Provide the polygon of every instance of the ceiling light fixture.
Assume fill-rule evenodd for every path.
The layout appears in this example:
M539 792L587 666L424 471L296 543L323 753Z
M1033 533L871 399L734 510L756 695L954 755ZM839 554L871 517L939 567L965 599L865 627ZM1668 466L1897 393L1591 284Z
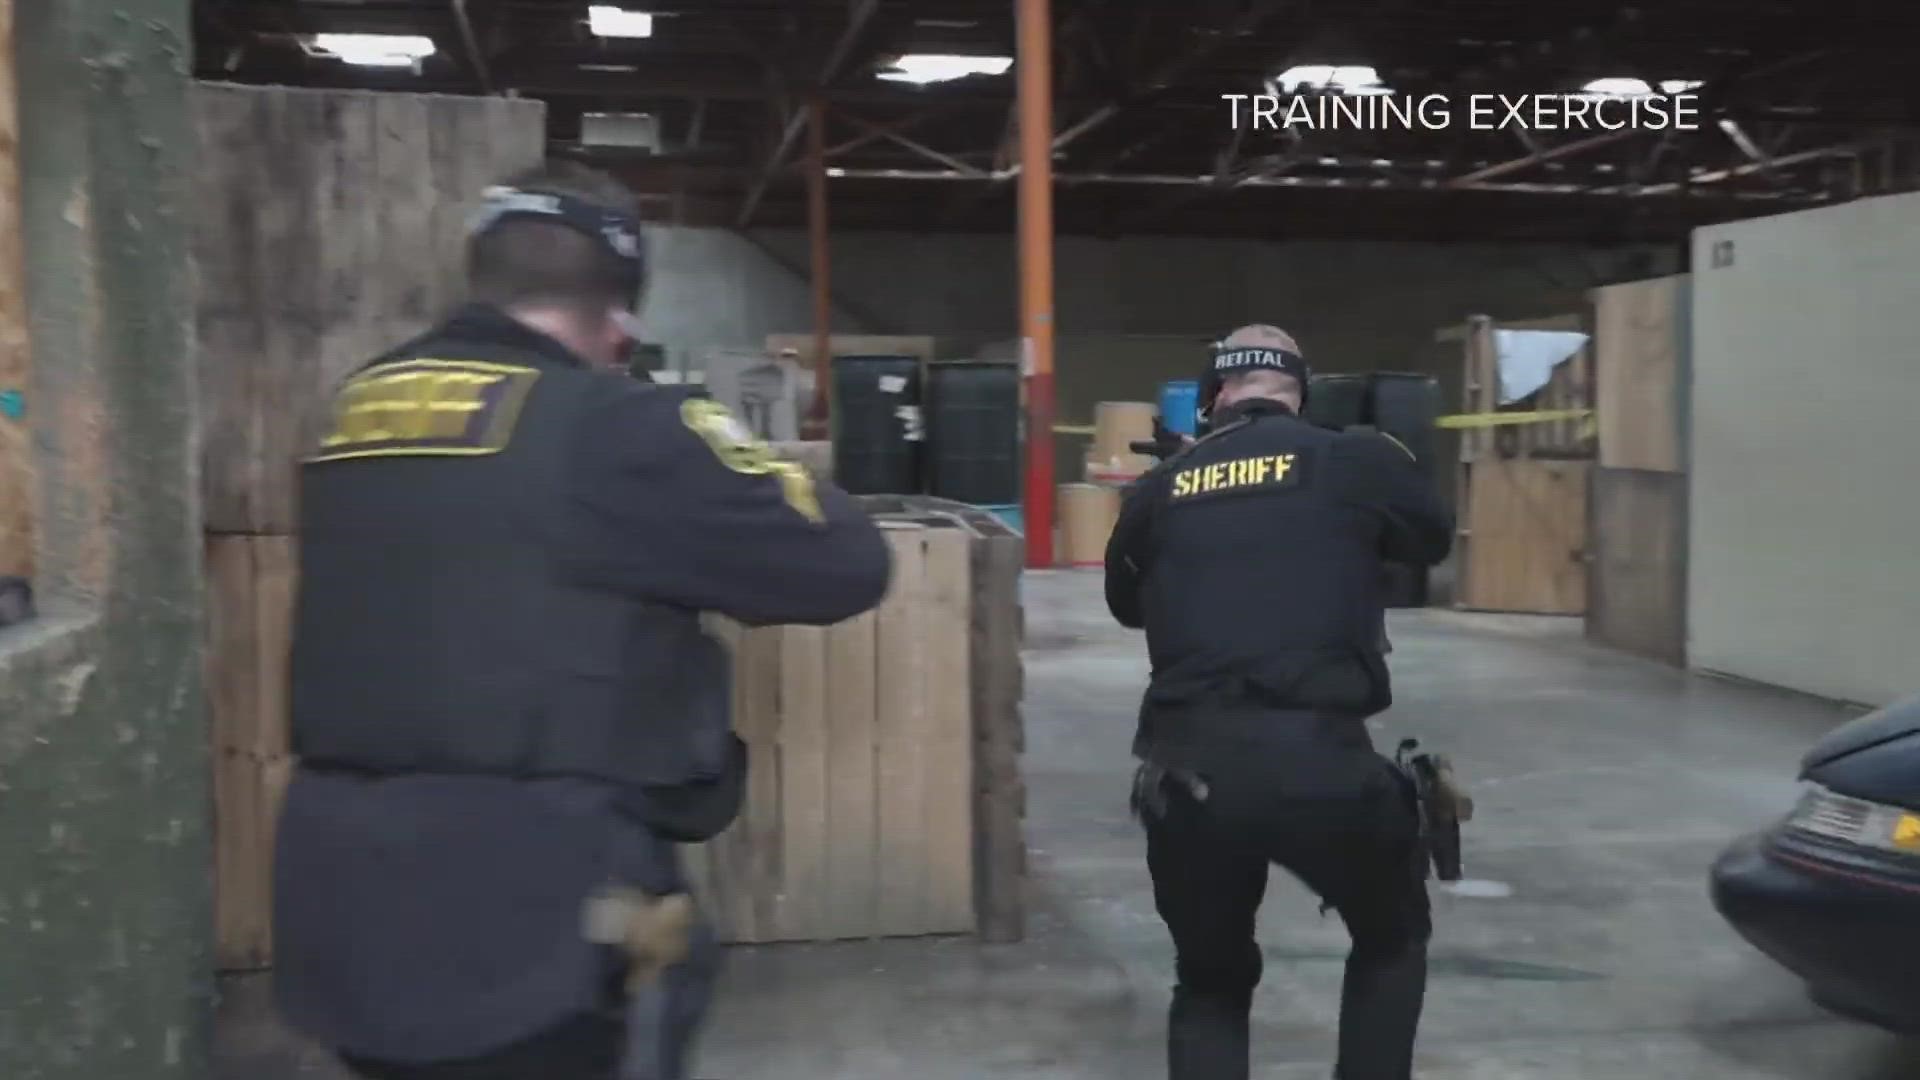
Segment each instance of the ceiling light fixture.
M323 33L314 36L309 43L311 51L356 66L395 67L412 67L424 58L436 54L437 48L429 37L411 35L358 34Z
M614 38L650 38L653 33L653 17L650 13L628 10L612 5L591 5L588 10L589 29L595 36Z
M1609 77L1592 80L1583 86L1580 93L1591 97L1620 98L1647 97L1656 95L1654 87L1644 80L1632 77ZM1658 94L1670 96L1686 93L1698 88L1703 84L1696 80L1664 80L1659 83Z
M1364 94L1384 94L1393 92L1381 81L1375 67L1360 65L1297 65L1289 68L1269 81L1270 92L1277 94L1319 93Z
M900 57L888 68L879 72L878 77L885 80L923 85L975 76L997 76L1005 74L1013 65L1012 57L996 56L973 56L942 54L908 54Z

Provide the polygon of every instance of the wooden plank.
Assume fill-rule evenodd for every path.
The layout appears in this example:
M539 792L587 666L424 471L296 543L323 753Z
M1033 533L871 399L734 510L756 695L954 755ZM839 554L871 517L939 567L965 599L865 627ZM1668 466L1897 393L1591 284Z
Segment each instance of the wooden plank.
M1592 291L1597 372L1596 404L1599 434L1599 463L1603 468L1683 472L1683 403L1685 311L1688 278L1683 275L1602 287Z
M0 410L0 574L32 578L35 555L35 476L30 425L33 405L29 400L32 377L26 301L17 81L14 63L13 0L0 0L0 395L5 395Z
M870 936L875 929L877 891L881 884L876 865L876 637L877 615L870 612L836 624L827 630L828 826L828 889L826 937L849 938Z
M1577 615L1585 611L1587 588L1585 564L1588 462L1487 458L1467 466L1467 528L1472 542L1466 553L1458 606L1478 610Z
M1686 647L1686 537L1687 479L1681 472L1599 469L1593 472L1593 558L1590 602L1586 625L1588 637L1598 643L1677 666L1684 666Z
M878 902L877 929L887 935L920 934L928 920L928 881L919 874L899 875L896 868L915 866L924 859L923 819L920 812L934 748L930 744L932 708L925 691L931 657L928 636L928 589L924 527L882 525L892 550L893 574L888 594L878 612L877 696L878 700L878 857L886 886Z
M925 794L929 932L971 932L977 925L974 909L973 760L972 710L969 689L971 681L971 566L968 535L957 529L930 529L926 534L928 602L926 606L929 665L925 691L930 712L929 759L938 764L928 773Z
M741 821L734 827L733 869L738 889L733 908L733 920L738 940L766 940L777 931L779 913L776 907L782 884L782 822L780 741L781 729L782 648L785 637L778 626L752 630L743 635L738 674L741 704L736 716L736 730L749 748L750 768L748 799Z
M829 913L826 909L830 878L828 871L830 785L828 765L827 688L827 630L815 627L786 627L780 655L780 729L778 739L781 811L782 886L777 903L778 924L764 940L818 940L829 931Z
M544 107L537 102L201 84L192 95L202 171L194 227L202 399L204 514L210 532L282 534L295 530L294 461L318 437L332 390L346 374L439 316L455 297L463 273L465 220L482 184L496 175L537 164L543 156Z
M214 753L216 962L222 970L248 970L268 966L271 954L270 897L273 834L280 804L291 769L288 734L288 664L294 589L297 576L295 541L286 537L210 537L207 542L208 590L208 691Z
M977 537L972 544L971 662L976 774L974 802L975 858L975 909L980 935L989 942L1013 942L1023 939L1026 880L1025 791L1021 762L1025 742L1021 706L1023 691L1021 580L1025 558L1024 541L1014 536Z

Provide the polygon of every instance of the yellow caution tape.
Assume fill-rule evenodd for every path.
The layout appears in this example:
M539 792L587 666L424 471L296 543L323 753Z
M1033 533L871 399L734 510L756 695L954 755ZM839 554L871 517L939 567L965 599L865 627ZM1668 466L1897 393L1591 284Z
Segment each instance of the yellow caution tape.
M1473 413L1442 416L1436 420L1436 426L1445 429L1472 429L1523 424L1554 422L1589 418L1593 412L1590 408L1542 411Z
M1560 410L1526 411L1456 414L1439 417L1435 422L1436 427L1444 429L1473 429L1575 420L1592 420L1594 409L1566 409ZM1053 428L1054 434L1092 436L1096 430L1094 426L1057 424Z

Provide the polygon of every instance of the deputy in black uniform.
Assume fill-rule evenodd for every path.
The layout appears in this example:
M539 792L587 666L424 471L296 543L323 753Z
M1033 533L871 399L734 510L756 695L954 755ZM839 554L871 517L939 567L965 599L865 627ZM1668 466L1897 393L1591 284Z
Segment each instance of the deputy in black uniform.
M1407 1080L1424 989L1429 912L1417 811L1392 764L1374 752L1364 720L1391 704L1388 674L1381 652L1381 561L1437 563L1450 549L1451 517L1407 452L1385 435L1330 432L1298 418L1309 371L1291 337L1271 326L1252 326L1213 347L1208 435L1147 473L1128 493L1106 554L1106 602L1121 625L1146 630L1152 675L1139 720L1135 806L1145 824L1156 903L1176 945L1178 979L1170 1015L1169 1068L1173 1080L1242 1080L1249 1075L1249 1006L1263 966L1254 931L1271 861L1294 873L1344 919L1353 939L1342 1000L1338 1076L1348 1080Z
M877 606L889 582L890 554L877 528L846 494L775 457L714 402L623 375L645 277L640 227L627 189L589 170L556 166L489 191L468 248L471 303L439 327L366 366L339 390L330 427L302 472L302 569L292 661L292 731L299 762L281 821L275 880L276 994L289 1020L366 1077L477 1080L679 1079L715 973L710 934L666 934L636 981L621 944L645 914L688 910L676 845L713 836L738 813L746 756L730 729L727 652L702 632L698 614L716 611L748 624L830 624Z

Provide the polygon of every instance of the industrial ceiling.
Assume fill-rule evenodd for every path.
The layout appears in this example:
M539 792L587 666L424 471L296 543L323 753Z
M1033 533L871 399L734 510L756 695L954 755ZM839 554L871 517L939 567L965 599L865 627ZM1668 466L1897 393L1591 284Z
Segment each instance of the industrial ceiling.
M1053 0L1055 226L1063 233L1384 239L1666 241L1707 223L1920 187L1920 81L1912 76L1920 18L1916 0L1667 0L1635 6L1597 0ZM615 169L645 194L652 219L731 228L805 223L808 123L820 103L833 228L1010 230L1016 189L1014 0L625 0L624 8L575 0L196 0L196 71L202 80L542 98L548 105L553 150ZM1567 101L1610 99L1576 118ZM317 35L406 35L422 40L325 38Z

